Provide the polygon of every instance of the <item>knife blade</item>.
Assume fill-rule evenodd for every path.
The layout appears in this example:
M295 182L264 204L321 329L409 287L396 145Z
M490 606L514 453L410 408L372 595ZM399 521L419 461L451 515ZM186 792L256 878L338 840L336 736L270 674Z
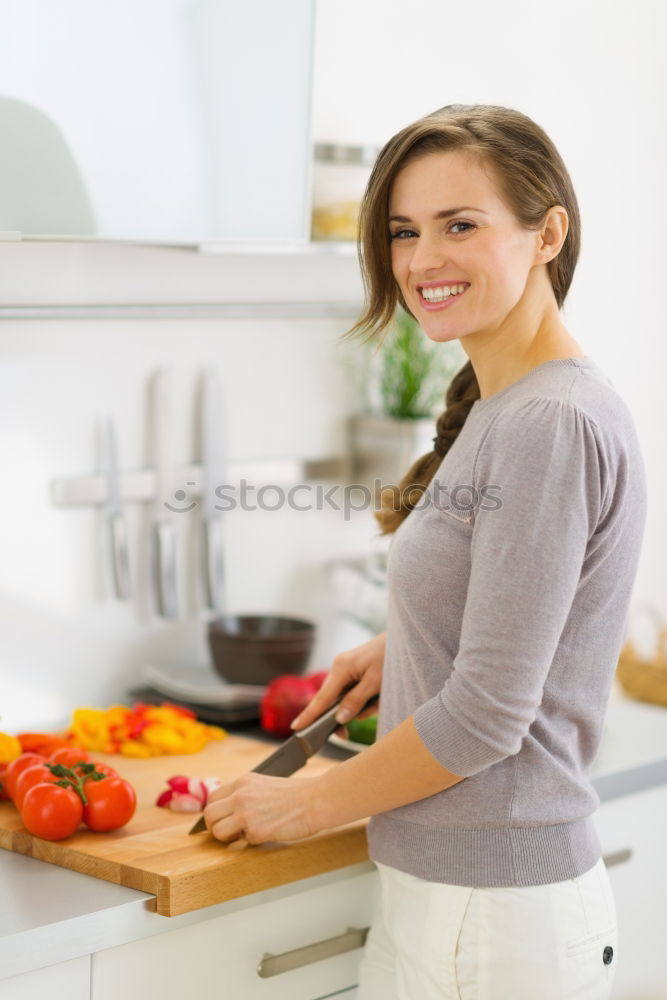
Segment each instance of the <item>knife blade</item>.
M153 570L158 614L166 618L172 619L177 617L176 563L174 528L167 510L167 501L174 497L173 489L170 420L171 411L169 373L165 368L154 373L151 386L152 394L151 404L153 460L155 465L155 494L153 534Z
M350 688L348 687L339 696L333 705L308 726L297 731L280 746L256 766L252 771L258 773L282 777L287 777L299 770L324 744L328 738L340 724L336 720L335 716L341 700ZM189 835L206 831L206 823L202 815L190 830ZM378 696L373 695L359 711L365 710Z
M126 523L121 502L115 430L113 421L109 416L103 424L103 460L107 489L107 494L104 509L108 532L114 589L115 596L122 600L129 599L130 592L129 560Z
M216 506L215 488L224 484L225 453L224 448L220 381L215 370L206 370L201 377L201 440L202 462L202 565L205 601L207 608L220 613L224 608L224 563L220 514Z

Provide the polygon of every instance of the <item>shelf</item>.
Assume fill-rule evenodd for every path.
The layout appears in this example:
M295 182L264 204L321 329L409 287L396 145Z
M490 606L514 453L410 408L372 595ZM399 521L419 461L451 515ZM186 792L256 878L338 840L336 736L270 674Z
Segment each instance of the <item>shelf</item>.
M359 302L328 302L310 303L297 302L236 302L228 303L110 304L18 306L0 306L0 319L44 320L63 319L229 319L316 319L339 318L347 320L356 319L360 312L361 306Z
M59 236L24 234L18 231L0 230L0 241L12 243L41 243L126 246L175 249L193 251L204 254L240 256L285 256L340 255L350 257L357 257L357 244L349 241L247 242L218 240L190 241L152 241L90 236Z
M4 276L0 293L0 319L120 319L137 318L202 319L231 318L288 319L329 318L354 319L362 312L363 288L355 247L351 244L327 243L281 244L210 244L194 246L161 246L101 241L76 241L24 240L0 242L0 271Z
M356 244L351 242L325 241L313 241L305 243L226 243L222 241L214 241L200 244L197 248L199 252L217 255L266 256L312 256L316 255L327 256L335 255L356 258L358 253Z

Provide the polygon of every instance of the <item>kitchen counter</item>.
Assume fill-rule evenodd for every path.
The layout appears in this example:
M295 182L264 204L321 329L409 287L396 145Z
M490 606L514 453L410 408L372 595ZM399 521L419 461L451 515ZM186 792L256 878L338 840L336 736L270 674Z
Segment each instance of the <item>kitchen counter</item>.
M0 980L9 977L160 933L188 926L312 889L326 886L343 878L374 870L372 863L366 862L316 876L174 917L163 917L155 913L155 896L5 851L0 851L0 882L3 904L0 910Z
M173 917L162 917L155 912L155 897L147 893L113 884L7 851L0 851L0 881L3 905L0 911L0 978L5 978L211 919L240 912L254 906L332 884L374 869L372 863L352 861L348 866L238 898ZM594 783L603 802L667 783L667 709L615 697L610 702L602 746L593 769ZM335 759L344 759L345 753L328 747L325 753Z

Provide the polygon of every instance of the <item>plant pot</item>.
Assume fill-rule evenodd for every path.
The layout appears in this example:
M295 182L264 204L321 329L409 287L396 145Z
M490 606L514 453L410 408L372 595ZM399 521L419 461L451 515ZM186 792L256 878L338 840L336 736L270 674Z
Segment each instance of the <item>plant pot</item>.
M436 430L436 418L401 419L383 416L355 416L350 419L349 439L352 481L373 486L378 479L381 487L397 485L410 466L418 457L431 451Z

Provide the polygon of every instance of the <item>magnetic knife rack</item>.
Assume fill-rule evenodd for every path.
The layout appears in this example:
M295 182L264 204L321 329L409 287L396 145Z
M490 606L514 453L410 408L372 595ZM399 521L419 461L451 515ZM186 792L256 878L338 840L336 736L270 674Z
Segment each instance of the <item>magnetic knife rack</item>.
M245 480L259 487L266 484L283 486L304 482L337 479L344 483L348 470L347 462L341 458L314 459L310 460L286 458L230 461L226 468L225 483L231 487ZM49 485L52 504L59 506L103 506L108 498L108 476L101 471L90 475L54 478ZM156 480L155 471L149 467L135 470L119 471L119 498L122 503L147 502L156 501ZM185 493L184 499L190 500L202 496L203 467L199 464L175 466L173 480L174 489L181 490Z

